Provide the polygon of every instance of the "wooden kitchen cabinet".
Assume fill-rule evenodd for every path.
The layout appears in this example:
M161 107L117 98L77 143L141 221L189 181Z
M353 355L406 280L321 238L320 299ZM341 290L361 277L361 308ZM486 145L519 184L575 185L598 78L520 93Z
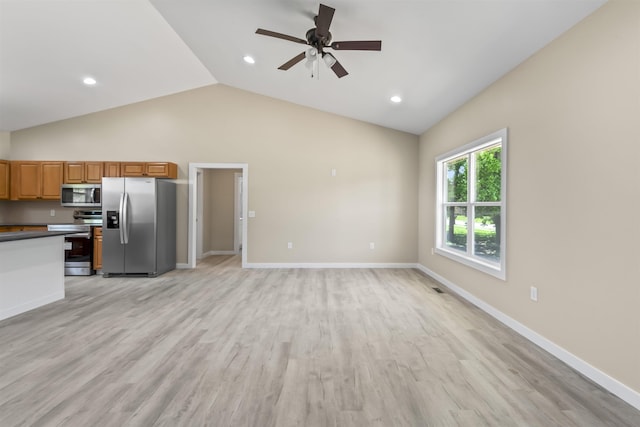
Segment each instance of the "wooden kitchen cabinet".
M121 176L126 177L144 177L146 176L151 177L177 179L177 164L169 162L122 162L120 165Z
M103 240L102 227L94 227L93 242L93 270L102 270L102 246Z
M63 182L63 162L41 162L41 181L40 183L41 187L40 198L47 200L59 200L61 196L61 185Z
M104 172L104 162L85 162L85 179L87 183L101 183Z
M0 200L6 199L10 199L10 165L9 161L4 160L0 160Z
M21 229L16 231L48 231L48 227L45 225L26 225L18 227Z
M84 183L84 162L64 162L64 183L72 184L77 183Z
M30 231L47 231L48 227L45 225L7 225L3 226L0 226L0 232L9 232Z
M104 167L103 176L106 177L120 177L121 175L121 171L120 173L121 167L120 168L121 163L119 162L104 162Z
M60 200L60 188L64 177L63 169L64 163L60 161L11 161L11 200Z
M103 162L64 162L64 182L69 184L82 183L100 183L103 175L104 166Z
M31 162L12 162L11 167L11 199L17 200L22 199L37 199L40 195L40 179L41 171L40 162L36 161Z
M145 168L145 162L122 162L120 165L121 176L126 177L140 177L144 176Z

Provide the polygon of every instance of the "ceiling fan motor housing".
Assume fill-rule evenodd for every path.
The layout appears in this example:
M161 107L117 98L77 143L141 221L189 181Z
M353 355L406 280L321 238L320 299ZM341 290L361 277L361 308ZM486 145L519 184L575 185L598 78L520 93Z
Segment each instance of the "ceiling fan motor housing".
M317 33L317 28L311 28L306 32L306 37L308 44L318 49L318 51L322 51L322 48L330 46L332 36L330 32L328 32L326 37L319 37Z

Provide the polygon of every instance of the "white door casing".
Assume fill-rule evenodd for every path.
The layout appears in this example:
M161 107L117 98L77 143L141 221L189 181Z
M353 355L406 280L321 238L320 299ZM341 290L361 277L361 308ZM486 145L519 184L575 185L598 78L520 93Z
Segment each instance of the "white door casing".
M247 163L189 163L189 205L188 214L189 218L188 229L188 255L187 264L188 268L196 268L197 247L198 233L197 219L198 205L198 189L202 184L198 185L198 170L209 169L242 169L242 203L241 212L248 212L248 183L249 179ZM248 244L247 221L242 221L241 243L242 251L242 268L246 268L247 262Z

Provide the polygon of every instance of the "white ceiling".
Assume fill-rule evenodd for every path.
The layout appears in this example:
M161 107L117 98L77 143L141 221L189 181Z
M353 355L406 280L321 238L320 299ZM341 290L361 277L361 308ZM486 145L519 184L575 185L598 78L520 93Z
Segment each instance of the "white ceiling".
M322 0L336 10L331 27L334 41L382 39L382 52L332 51L350 75L340 79L321 63L319 79L312 79L303 61L286 72L276 68L304 50L304 45L254 34L259 27L304 39L318 9L319 0L0 0L0 130L12 131L212 84L216 82L414 134L424 131L607 1L601 0ZM81 81L84 76L94 76L99 84L86 88ZM398 106L388 101L395 93L404 99ZM250 66L241 59L249 53L257 62Z

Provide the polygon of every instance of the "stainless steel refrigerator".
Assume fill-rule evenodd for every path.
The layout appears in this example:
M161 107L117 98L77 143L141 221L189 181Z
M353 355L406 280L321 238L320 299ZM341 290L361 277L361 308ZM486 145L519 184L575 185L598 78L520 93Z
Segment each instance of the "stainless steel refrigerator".
M154 277L174 269L176 265L176 183L170 180L150 178L102 178L103 244L103 276L108 277L117 275Z

